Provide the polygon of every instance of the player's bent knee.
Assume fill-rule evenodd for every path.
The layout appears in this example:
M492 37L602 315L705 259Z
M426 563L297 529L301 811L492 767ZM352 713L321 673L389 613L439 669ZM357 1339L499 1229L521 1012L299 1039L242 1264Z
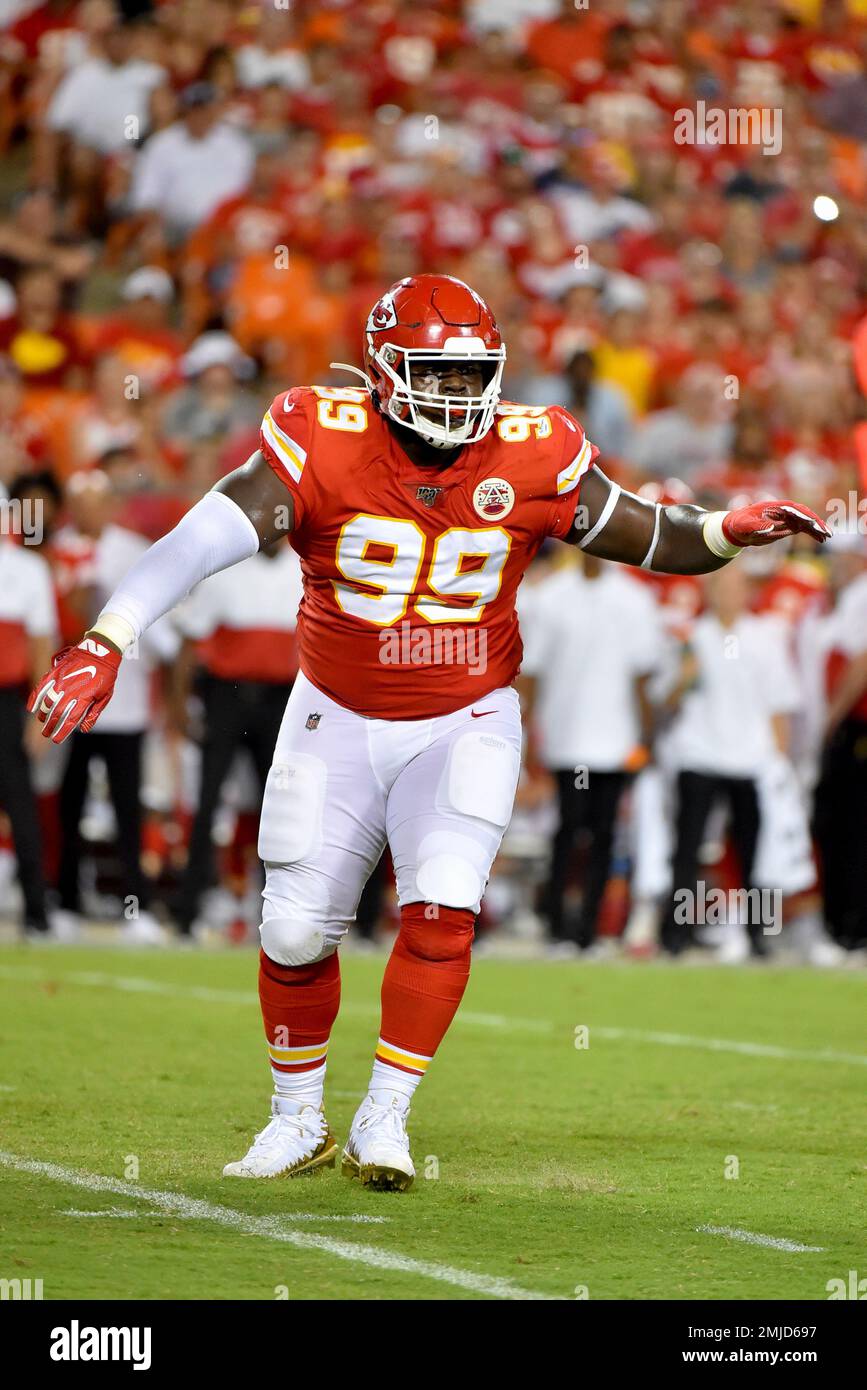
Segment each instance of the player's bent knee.
M402 910L400 938L405 948L415 956L424 960L437 962L456 961L468 956L473 941L475 915L472 910L448 908L439 904L411 904Z
M261 944L266 955L277 964L294 967L317 963L335 951L343 933L330 931L327 924L306 922L275 917L262 922L260 929Z
M466 857L456 853L444 852L432 855L420 864L417 873L417 887L422 898L427 902L436 903L449 908L478 910L485 884L476 866Z

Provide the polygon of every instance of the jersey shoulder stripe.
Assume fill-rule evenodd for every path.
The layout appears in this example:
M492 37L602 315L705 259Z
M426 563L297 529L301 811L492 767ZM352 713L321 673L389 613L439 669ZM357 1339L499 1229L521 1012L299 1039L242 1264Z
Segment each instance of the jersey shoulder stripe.
M313 414L315 407L315 396L309 387L293 387L278 394L273 400L262 421L260 439L265 453L275 470L285 481L300 485L311 445Z
M307 460L306 450L277 423L270 409L266 412L262 425L262 433L277 459L286 469L295 482L300 484L303 470Z
M557 495L565 495L572 491L579 485L581 480L592 464L598 452L585 436L579 451L575 456L557 475Z

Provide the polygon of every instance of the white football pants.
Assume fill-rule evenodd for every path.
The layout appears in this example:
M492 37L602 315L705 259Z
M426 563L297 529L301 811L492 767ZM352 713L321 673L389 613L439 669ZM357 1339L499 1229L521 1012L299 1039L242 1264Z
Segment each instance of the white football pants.
M427 719L400 721L365 718L338 705L300 673L287 703L264 796L258 848L266 870L261 938L267 956L291 967L315 962L334 951L353 921L362 890L388 842L394 864L400 905L421 901L478 912L491 867L511 815L520 768L521 736L519 699L513 687L501 688L451 714Z

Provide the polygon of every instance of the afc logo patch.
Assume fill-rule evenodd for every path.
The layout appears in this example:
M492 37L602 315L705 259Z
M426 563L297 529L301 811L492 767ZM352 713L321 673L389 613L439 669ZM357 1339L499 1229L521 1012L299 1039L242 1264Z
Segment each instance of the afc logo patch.
M485 520L501 520L511 512L515 503L515 493L513 487L505 480L498 478L489 478L477 485L473 497L473 503L476 513Z
M306 730L311 731L318 729L321 718L321 714L317 712L311 712L307 718L305 726Z

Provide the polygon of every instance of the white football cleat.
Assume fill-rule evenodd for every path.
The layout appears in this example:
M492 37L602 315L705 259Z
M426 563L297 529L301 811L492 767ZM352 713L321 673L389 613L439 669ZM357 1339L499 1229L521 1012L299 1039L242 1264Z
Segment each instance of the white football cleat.
M121 942L130 945L163 945L165 939L163 930L154 916L149 911L140 911L137 917L124 922L121 932Z
M77 943L81 937L82 926L81 917L79 913L64 909L57 909L48 912L50 930L45 939L58 943L67 944Z
M385 1191L406 1191L411 1185L416 1174L410 1154L406 1124L409 1114L409 1108L402 1110L396 1097L388 1106L378 1103L368 1094L356 1113L342 1157L342 1172L345 1177L360 1177L362 1185Z
M264 1129L256 1135L248 1152L242 1160L226 1164L222 1176L246 1178L294 1177L325 1166L334 1167L338 1146L329 1128L322 1109L309 1104L299 1104L290 1114L279 1110L278 1100L275 1095L272 1099L272 1118Z
M744 927L738 924L730 924L726 928L724 937L714 953L713 958L718 964L733 965L744 964L750 960L751 952L750 939Z

